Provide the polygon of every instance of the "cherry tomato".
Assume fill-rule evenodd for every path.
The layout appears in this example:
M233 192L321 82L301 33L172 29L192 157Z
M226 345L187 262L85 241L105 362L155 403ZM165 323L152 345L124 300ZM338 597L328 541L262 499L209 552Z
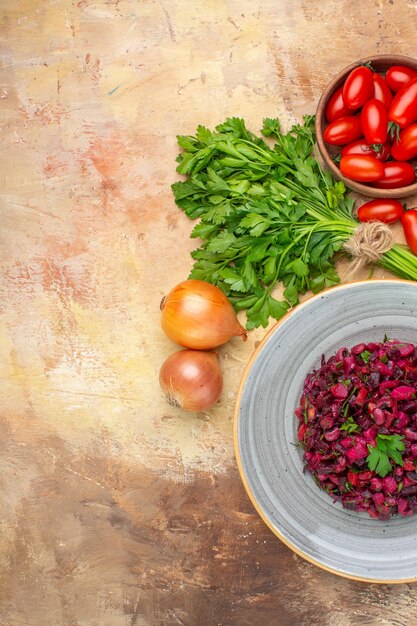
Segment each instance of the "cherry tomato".
M363 133L368 144L381 144L386 143L388 131L388 113L384 105L381 101L374 99L369 99L364 105L361 112L360 119Z
M373 77L373 73L367 66L359 66L352 70L347 77L343 85L342 94L346 106L351 109L356 109L362 106L372 95L374 86Z
M365 140L363 138L356 140L342 148L341 152L341 156L346 156L352 154L358 154L375 157L378 161L386 161L390 155L390 146L389 142L385 142L385 143L379 146L371 146L367 144Z
M407 186L415 182L416 176L413 166L409 162L389 161L382 164L384 169L384 174L383 178L373 183L373 186L379 188L388 189Z
M417 120L417 78L414 78L398 91L394 97L389 110L388 120L394 122L402 129Z
M409 247L416 256L417 254L417 209L411 209L403 213L401 221L406 241Z
M375 72L373 76L374 85L373 98L382 102L386 109L388 110L393 98L393 95L391 91L383 77L379 74Z
M345 104L343 100L342 93L342 87L341 87L335 91L330 98L326 106L325 112L325 116L328 122L331 122L339 118L348 116L352 114L352 110L348 108Z
M384 176L384 164L379 161L375 158L371 156L365 156L353 154L342 157L340 163L340 172L346 177L353 180L361 182L371 182L381 180Z
M407 127L399 133L399 139L395 140L392 145L392 154L393 158L399 161L407 161L417 156L417 124L415 123Z
M404 212L403 206L399 201L392 199L375 199L365 203L359 208L357 213L359 221L363 222L367 222L375 220L390 224L395 222L401 218Z
M324 141L332 145L344 145L349 143L362 136L362 130L359 116L347 116L345 117L339 118L331 122L326 128L323 134Z
M417 72L411 68L406 66L400 65L394 65L389 68L386 74L386 82L389 87L392 91L397 92L409 82L413 79L417 77Z

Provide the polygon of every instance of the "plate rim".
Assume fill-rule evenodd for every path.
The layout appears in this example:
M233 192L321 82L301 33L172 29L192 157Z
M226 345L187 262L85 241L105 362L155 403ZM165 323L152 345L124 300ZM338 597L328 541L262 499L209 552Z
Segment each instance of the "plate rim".
M243 390L255 361L269 339L284 322L297 311L314 301L319 299L326 293L337 291L348 290L361 284L414 284L417 290L417 284L412 281L404 279L383 279L359 280L330 287L310 296L305 300L289 311L268 330L252 353L241 377L235 401L233 419L233 428L234 450L237 467L245 490L253 506L267 527L289 548L300 557L323 570L343 578L362 582L385 585L390 584L405 584L417 581L417 576L403 579L382 579L360 576L341 571L326 565L306 554L280 533L279 529L274 526L262 509L255 496L249 484L245 471L239 448L239 416Z

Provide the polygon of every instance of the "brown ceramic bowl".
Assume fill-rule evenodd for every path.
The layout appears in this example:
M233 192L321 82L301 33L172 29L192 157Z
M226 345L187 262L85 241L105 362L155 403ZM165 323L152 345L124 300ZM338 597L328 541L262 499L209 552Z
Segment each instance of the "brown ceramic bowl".
M378 198L402 198L417 193L417 182L405 187L390 189L379 189L367 184L358 182L348 179L342 175L338 166L333 160L333 157L340 152L341 148L327 144L323 138L323 133L327 123L325 116L325 110L328 102L333 92L341 86L350 72L357 66L370 62L375 71L379 73L384 74L391 65L405 65L417 71L417 60L410 57L398 55L379 55L358 60L341 71L329 84L321 96L317 109L316 115L315 126L317 142L320 153L326 165L331 171L335 178L343 181L347 187L361 194ZM413 165L417 164L414 160Z

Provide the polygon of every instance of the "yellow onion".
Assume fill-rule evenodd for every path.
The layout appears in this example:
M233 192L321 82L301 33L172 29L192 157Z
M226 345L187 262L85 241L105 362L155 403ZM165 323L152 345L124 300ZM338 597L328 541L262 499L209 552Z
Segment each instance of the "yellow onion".
M223 378L217 356L215 352L202 351L185 349L175 352L166 359L161 368L159 379L161 388L167 400L171 405L188 411L197 412L209 409L219 400L223 386Z
M161 321L162 328L168 337L176 343L188 348L200 350L212 349L225 343L233 336L241 336L245 342L247 338L247 332L239 322L235 312L229 300L219 288L204 281L191 279L182 282L175 286L168 295L162 300L161 305L162 316Z

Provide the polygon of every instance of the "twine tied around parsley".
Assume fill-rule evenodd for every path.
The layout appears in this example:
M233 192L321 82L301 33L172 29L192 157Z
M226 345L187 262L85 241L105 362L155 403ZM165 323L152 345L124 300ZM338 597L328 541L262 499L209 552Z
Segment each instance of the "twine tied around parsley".
M361 223L355 230L351 238L344 244L344 248L352 257L348 273L349 277L367 265L377 263L381 258L394 244L394 237L390 228L387 224L381 222L373 221L369 222Z

